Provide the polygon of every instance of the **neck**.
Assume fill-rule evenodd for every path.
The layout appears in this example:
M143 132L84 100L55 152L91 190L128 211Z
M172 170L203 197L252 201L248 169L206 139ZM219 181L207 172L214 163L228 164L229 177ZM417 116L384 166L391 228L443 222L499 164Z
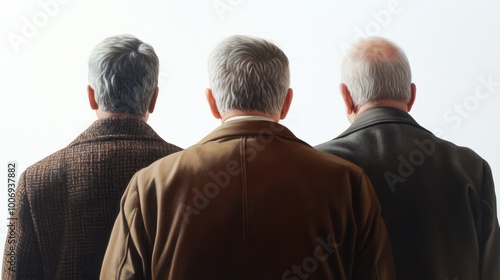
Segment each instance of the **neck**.
M279 117L278 115L272 114L267 114L262 112L256 111L235 110L234 110L233 110L226 112L221 118L222 123L224 123L228 118L240 116L256 116L265 117L271 119L276 122L278 122L280 118Z
M356 113L356 115L358 115L365 111L373 108L382 107L390 107L402 110L402 111L409 112L408 107L408 105L403 102L394 100L379 100L381 101L377 101L364 104L360 106Z
M98 118L98 119L113 118L132 118L139 119L145 122L147 122L149 115L147 112L145 116L134 115L132 114L122 113L118 113L110 112L106 111L96 110L96 114Z

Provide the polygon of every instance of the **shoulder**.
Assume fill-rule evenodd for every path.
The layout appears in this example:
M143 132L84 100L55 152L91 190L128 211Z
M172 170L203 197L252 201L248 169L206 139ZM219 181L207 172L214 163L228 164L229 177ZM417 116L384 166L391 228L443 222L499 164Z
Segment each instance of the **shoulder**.
M371 129L368 131L359 131L340 138L336 138L326 142L316 145L314 148L318 150L329 154L338 156L345 159L350 159L355 156L356 153L363 149L374 146L370 137L363 134L367 133L371 134Z
M360 179L363 175L365 173L363 169L355 163L347 159L341 157L336 153L330 153L328 149L321 149L321 147L316 146L315 148L311 148L311 158L308 164L314 168L320 174L324 172L321 176L325 176L325 178L340 177L347 175L350 179L356 181ZM336 147L336 145L332 147Z
M173 153L184 150L180 147L174 144L167 142L163 140L162 140L161 144L169 153Z
M64 160L64 155L66 152L66 148L65 148L46 157L25 169L19 177L16 188L16 192L19 196L20 201L25 199L30 203L19 204L39 211L43 211L48 210L47 205L49 205L65 194L64 189L66 178L68 174L69 169Z
M57 170L61 169L61 167L65 165L65 159L67 156L67 152L72 148L66 147L62 149L53 153L38 161L32 165L26 168L25 173L27 178L35 176L39 177L48 175L52 173Z
M336 139L333 139L326 142L319 144L313 147L316 149L320 151L326 152L331 154L332 152L336 147Z
M465 169L473 170L477 170L481 166L489 169L488 162L476 152L470 148L465 146L461 146L435 136L432 138L439 147L444 150L446 155L448 155L450 163L460 163L460 165L465 167Z
M183 169L187 162L185 158L190 152L192 148L184 150L175 146L174 147L175 151L165 156L160 158L153 162L149 165L139 170L135 175L136 179L141 180L147 178L153 178L164 177L176 170Z

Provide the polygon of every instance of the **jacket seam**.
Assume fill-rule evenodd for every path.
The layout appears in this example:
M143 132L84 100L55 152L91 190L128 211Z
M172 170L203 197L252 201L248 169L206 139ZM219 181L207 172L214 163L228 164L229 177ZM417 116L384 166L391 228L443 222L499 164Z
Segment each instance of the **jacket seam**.
M248 206L247 186L246 165L246 137L241 137L240 154L241 177L242 195L242 227L243 239L245 239L248 228L247 210Z
M120 262L117 273L115 279L120 279L122 272L123 269L125 265L127 256L127 250L129 249L130 237L130 227L128 223L124 223L127 225L127 233L126 240L123 253L123 256ZM137 208L135 208L132 217L131 221L132 223L137 214Z

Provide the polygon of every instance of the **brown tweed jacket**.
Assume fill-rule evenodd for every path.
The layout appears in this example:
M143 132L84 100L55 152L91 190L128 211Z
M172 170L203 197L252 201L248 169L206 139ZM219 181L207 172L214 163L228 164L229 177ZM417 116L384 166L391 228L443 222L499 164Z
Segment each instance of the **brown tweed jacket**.
M166 142L157 135L151 127L141 120L130 118L110 118L96 121L67 147L30 166L20 177L16 193L16 199L15 244L6 243L4 257L2 279L98 279L104 254L112 227L119 210L119 202L124 190L134 173L158 159L182 149Z

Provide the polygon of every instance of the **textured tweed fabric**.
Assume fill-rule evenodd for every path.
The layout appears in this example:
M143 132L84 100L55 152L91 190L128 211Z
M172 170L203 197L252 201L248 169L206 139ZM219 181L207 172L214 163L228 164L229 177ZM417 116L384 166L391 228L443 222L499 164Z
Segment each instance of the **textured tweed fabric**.
M130 118L110 118L96 121L68 146L31 166L20 176L16 192L16 207L15 244L6 244L4 258L2 279L98 279L102 261L110 233L119 210L119 201L131 177L140 169L165 156L180 150L177 146L168 143L158 136L151 127L141 120ZM15 273L8 262L15 254Z

